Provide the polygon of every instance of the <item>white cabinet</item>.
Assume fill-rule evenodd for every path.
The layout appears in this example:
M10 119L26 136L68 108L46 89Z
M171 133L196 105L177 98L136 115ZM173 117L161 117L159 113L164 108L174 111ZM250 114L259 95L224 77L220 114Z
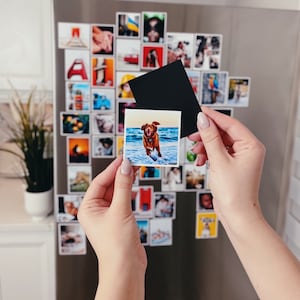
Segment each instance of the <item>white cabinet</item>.
M23 198L23 188L19 179L0 178L0 300L15 300L19 299L38 300L55 300L55 255L56 251L55 234L55 221L53 215L42 222L34 223L24 211ZM1 31L0 54L0 101L7 101L10 89L6 79L10 79L18 90L29 90L34 84L39 89L48 90L51 94L53 82L53 34L52 30L53 24L53 0L0 0L0 25ZM8 170L13 171L15 166L7 161L0 159L1 171Z
M54 284L54 240L53 225L49 225L43 224L43 226L21 226L24 228L11 226L4 229L0 228L0 299L7 300L25 299L38 300L55 300L54 291L55 293Z
M0 178L0 280L0 300L15 300L19 299L38 300L55 300L55 258L56 248L55 237L55 221L52 215L41 222L33 222L24 210L22 192L23 187L19 179L8 179Z

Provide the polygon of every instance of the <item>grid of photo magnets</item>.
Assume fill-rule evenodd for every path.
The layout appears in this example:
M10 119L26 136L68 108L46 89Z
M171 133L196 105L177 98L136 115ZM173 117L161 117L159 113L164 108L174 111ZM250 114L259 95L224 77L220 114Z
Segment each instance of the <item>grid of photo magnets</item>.
M93 159L111 159L124 153L124 114L126 109L134 109L136 105L128 81L176 60L182 61L194 92L200 104L209 106L227 115L233 115L233 107L249 107L251 77L245 76L233 76L221 69L223 38L222 34L191 32L167 32L167 13L155 11L129 12L124 11L115 13L115 21L110 24L96 23L80 23L58 22L58 48L64 50L65 108L60 114L60 135L66 138L67 195L63 197L82 197L92 179L97 174L92 174ZM172 221L176 216L176 192L194 193L196 199L196 238L206 238L217 237L217 218L213 217L214 211L203 211L199 205L199 195L209 194L209 178L206 166L195 167L196 157L192 150L194 143L183 137L180 141L179 163L175 166L141 166L133 186L133 194L140 194L132 205L141 233L141 240L144 245L155 246L172 245ZM76 223L78 219L59 213L59 196L57 199L56 212L60 235L59 240L65 235L63 224ZM168 201L172 203L172 213L159 215L159 207L169 206ZM60 254L84 254L85 250L70 253L63 248L60 240ZM159 183L159 190L154 190L148 182ZM209 227L213 228L210 234L201 234ZM105 45L100 42L103 36L106 41ZM165 196L169 201L162 200Z

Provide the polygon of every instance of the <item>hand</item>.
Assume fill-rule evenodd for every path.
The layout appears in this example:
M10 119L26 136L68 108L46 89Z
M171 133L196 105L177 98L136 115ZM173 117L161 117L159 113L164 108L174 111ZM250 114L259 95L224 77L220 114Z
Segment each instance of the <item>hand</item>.
M208 158L209 166L209 185L214 196L213 201L214 207L253 285L260 299L300 299L300 265L297 259L286 246L277 234L265 220L259 207L258 198L259 186L265 152L264 146L246 127L236 120L203 106L203 112L199 112L197 125L200 132L190 136L191 140L199 141L193 150L198 154L198 165L203 164Z
M259 187L264 158L265 153L265 149L262 143L241 123L234 119L207 107L202 107L203 112L199 113L197 126L200 132L192 134L189 138L194 141L199 142L194 146L193 151L198 154L197 165L203 165L208 158L209 166L209 187L211 188L214 198L214 207L221 221L225 219L230 220L236 217L246 218L255 218L260 214L260 210L258 200Z
M102 51L103 51L106 53L110 53L112 52L113 38L113 33L109 31L102 31L99 27L95 26L93 26L92 39L92 52L94 53L98 53Z
M121 165L122 159L120 157L115 160L101 173L92 181L79 208L78 218L89 240L97 255L99 263L100 280L101 290L98 291L101 298L95 299L143 299L144 293L143 288L143 284L147 261L145 250L140 241L139 233L134 215L131 208L131 195L132 185L134 178L134 171L127 159ZM138 293L140 297L136 296Z

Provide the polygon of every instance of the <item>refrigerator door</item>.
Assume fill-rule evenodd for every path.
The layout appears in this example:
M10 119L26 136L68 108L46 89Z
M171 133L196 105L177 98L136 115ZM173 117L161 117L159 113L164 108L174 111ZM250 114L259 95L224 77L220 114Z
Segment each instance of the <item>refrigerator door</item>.
M290 134L293 130L293 113L296 101L294 92L296 67L294 62L298 56L296 42L299 38L299 13L291 11L239 8L221 6L206 6L95 0L54 0L55 36L55 124L56 128L55 139L55 195L68 194L68 179L67 168L68 164L66 136L61 134L61 112L66 111L65 59L63 50L58 48L57 34L58 22L114 24L116 20L116 12L135 12L150 11L167 12L167 30L171 32L202 33L214 33L223 35L223 48L221 66L221 71L227 71L234 76L251 76L251 91L249 108L234 108L234 116L246 124L266 146L267 154L260 193L261 205L267 219L275 228L280 203L283 191L288 179L283 176L287 166L287 158L291 145ZM162 300L169 299L176 300L189 299L222 300L257 299L256 294L221 225L217 239L195 239L195 195L191 192L177 192L176 218L173 222L173 245L162 247L146 247L149 262L146 277L146 300ZM98 281L98 263L93 251L87 241L87 255L57 255L57 300L71 300L94 299ZM91 158L92 174L96 174L106 167L113 158ZM154 185L154 189L159 189L159 184L145 180L150 185Z

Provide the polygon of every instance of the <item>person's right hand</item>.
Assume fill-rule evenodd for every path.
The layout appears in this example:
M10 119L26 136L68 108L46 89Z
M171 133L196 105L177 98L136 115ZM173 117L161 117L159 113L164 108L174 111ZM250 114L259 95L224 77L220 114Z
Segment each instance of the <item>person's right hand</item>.
M265 147L247 128L235 119L213 110L204 106L198 116L197 124L199 132L190 136L191 140L198 141L193 150L198 154L198 165L203 164L208 158L209 166L209 186L212 191L214 208L226 232L260 299L300 299L300 265L298 260L287 247L282 240L264 218L258 203L259 188L265 152Z
M203 112L199 112L197 125L199 132L193 134L188 137L198 143L194 146L193 151L198 154L197 165L203 165L208 158L209 170L208 183L213 195L213 202L215 211L222 222L233 224L233 219L240 221L252 220L260 217L261 213L258 200L259 188L264 158L265 152L265 148L261 142L243 125L237 120L211 109L207 107L202 107Z

